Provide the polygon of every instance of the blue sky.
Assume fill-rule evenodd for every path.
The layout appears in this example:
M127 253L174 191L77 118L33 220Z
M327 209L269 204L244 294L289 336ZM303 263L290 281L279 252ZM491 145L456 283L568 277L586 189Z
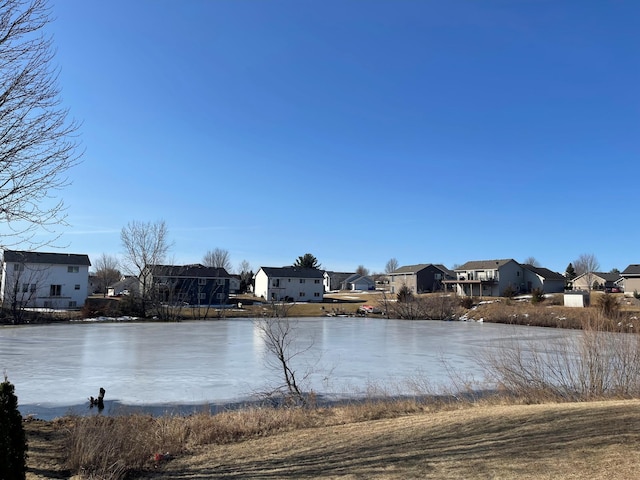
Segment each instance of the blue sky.
M54 38L63 104L82 125L79 136L85 152L82 163L68 173L73 185L61 193L68 207L68 226L62 229L65 250L97 257L101 253L120 254L119 230L131 220L166 220L174 245L170 258L177 263L198 263L206 251L218 247L229 251L234 268L244 259L254 267L287 265L306 252L314 254L325 269L350 271L361 265L380 272L392 256L401 264L442 263L450 267L470 260L535 257L542 265L560 272L583 252L595 255L604 271L640 262L639 180L640 128L640 2L630 1L459 1L405 1L151 0L97 2L58 0L52 4L55 21L47 28Z

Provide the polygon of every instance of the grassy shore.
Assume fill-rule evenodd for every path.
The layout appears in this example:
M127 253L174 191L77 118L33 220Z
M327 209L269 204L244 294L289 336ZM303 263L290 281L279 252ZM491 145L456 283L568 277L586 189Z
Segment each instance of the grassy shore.
M211 479L459 479L636 479L640 460L640 400L613 401L528 405L487 403L403 412L372 409L373 419L359 418L342 409L314 412L315 421L311 425L285 428L228 441L208 443L196 440L196 432L185 438L180 451L158 461L153 458L154 450L149 446L144 470L129 473L127 478L198 480ZM30 421L25 423L30 447L28 479L93 478L120 478L114 470L113 475L80 476L65 465L74 418L52 422ZM189 418L175 420L187 424Z

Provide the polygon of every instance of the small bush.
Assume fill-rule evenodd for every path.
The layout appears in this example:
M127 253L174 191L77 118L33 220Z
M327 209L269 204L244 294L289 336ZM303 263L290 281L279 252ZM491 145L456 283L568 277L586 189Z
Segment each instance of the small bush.
M513 285L509 284L505 288L502 293L502 296L509 299L513 298L516 294L517 292Z
M413 298L413 294L407 285L403 284L401 288L399 290L397 294L397 301L400 302L410 302Z
M619 315L620 311L620 305L616 297L608 293L604 293L598 297L597 303L597 307L604 317L609 318L615 318Z
M540 288L535 288L532 290L532 294L531 303L534 304L539 304L543 302L544 302L545 298L544 291Z
M22 417L18 409L18 399L14 392L14 386L9 382L5 375L5 380L0 385L0 478L4 480L24 480L26 477L27 442L25 432L22 423Z
M460 306L461 306L466 309L471 309L473 306L475 302L474 303L474 298L470 296L465 296L460 298Z
M640 299L640 292L639 294L638 290L635 290L633 294L634 298L639 299Z

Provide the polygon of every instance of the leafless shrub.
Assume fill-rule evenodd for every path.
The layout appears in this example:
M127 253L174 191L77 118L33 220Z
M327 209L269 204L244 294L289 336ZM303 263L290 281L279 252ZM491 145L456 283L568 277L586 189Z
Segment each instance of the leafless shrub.
M603 331L601 324L609 325L605 319L601 319L600 324L588 324L573 338L564 338L542 345L538 342L524 345L516 342L505 344L495 351L484 356L483 361L488 376L494 379L500 387L509 394L529 399L530 401L559 400L580 401L616 397L626 398L640 394L640 335L634 334Z
M297 337L297 320L280 317L266 317L255 321L255 325L264 343L265 351L265 364L280 376L280 382L261 394L263 398L273 400L276 404L295 405L307 405L307 400L303 386L312 372L308 369L298 376L300 366L296 364L296 359L313 347L313 343L303 345Z
M618 300L615 296L608 293L604 293L597 298L596 305L602 315L608 318L615 319L619 318L620 310L620 304Z
M453 318L458 308L458 303L456 298L449 295L439 295L417 296L412 295L399 298L395 303L387 302L385 306L391 317L396 318L413 320L417 319L438 320L445 320Z

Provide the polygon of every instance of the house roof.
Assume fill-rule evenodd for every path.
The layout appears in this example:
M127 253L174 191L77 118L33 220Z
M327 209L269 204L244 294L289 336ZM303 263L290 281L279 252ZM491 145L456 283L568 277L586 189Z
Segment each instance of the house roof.
M621 278L621 275L617 273L601 272L589 272L592 277L596 277L607 282L615 282ZM574 280L574 282L579 279L588 275L586 272L582 274L577 276Z
M289 266L291 267L259 267L268 277L278 277L301 278L324 278L324 274L322 270L311 268L304 268Z
M409 274L414 274L418 272L431 266L441 271L447 275L454 277L454 273L443 265L441 264L434 264L431 263L427 264L420 264L403 266L389 273L388 275Z
M462 265L455 269L455 271L470 270L483 270L499 268L506 264L510 262L516 262L512 259L495 259L493 260L488 260L470 261Z
M547 280L557 280L566 281L565 277L560 273L552 271L546 268L541 267L537 267L529 264L525 264L524 267L529 270L533 272Z
M91 263L87 254L52 253L48 252L39 252L8 250L4 250L4 261L7 262L31 264L37 263L42 264L69 265L91 266Z
M225 278L229 277L228 272L223 268L206 267L206 266L199 264L193 264L189 265L151 265L149 268L154 276L193 278Z
M621 274L621 276L633 276L640 275L640 264L630 264Z
M369 284L375 284L375 282L371 277L358 274L352 274L352 275L348 277L343 281L346 283L358 283L365 282Z

